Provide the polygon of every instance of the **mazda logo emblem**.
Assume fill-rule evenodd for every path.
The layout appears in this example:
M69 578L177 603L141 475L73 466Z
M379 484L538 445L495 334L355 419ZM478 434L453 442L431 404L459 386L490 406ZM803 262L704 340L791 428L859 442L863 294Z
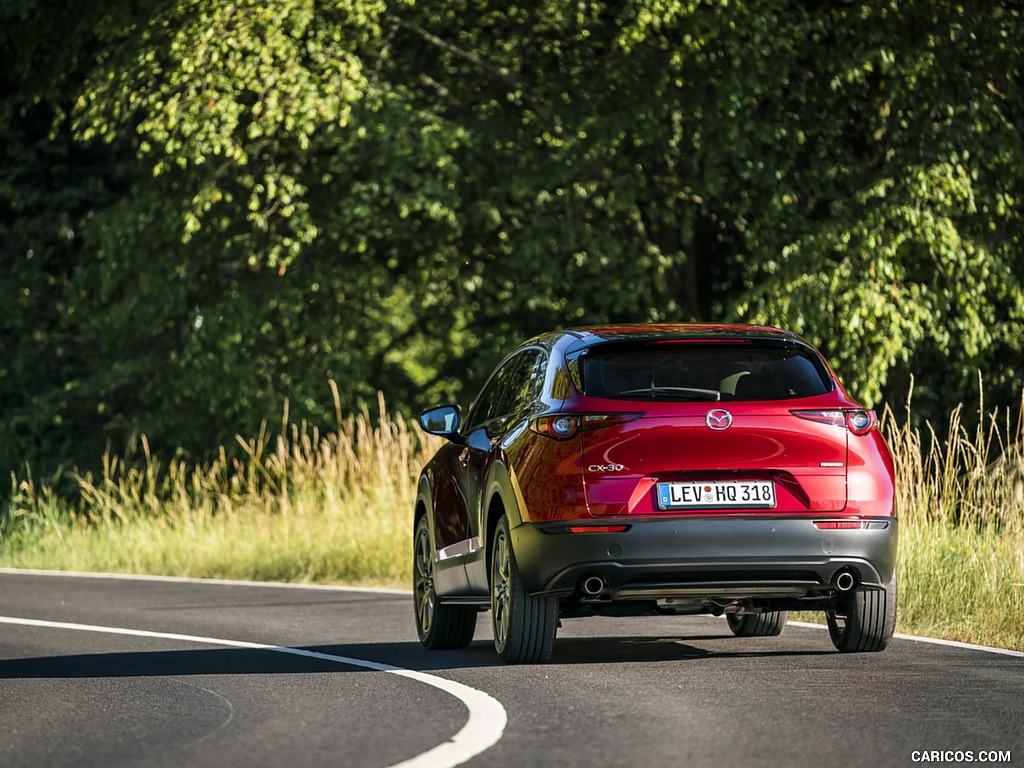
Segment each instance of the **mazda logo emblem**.
M723 409L713 409L706 414L706 424L710 429L719 431L727 429L731 426L733 419L731 413Z

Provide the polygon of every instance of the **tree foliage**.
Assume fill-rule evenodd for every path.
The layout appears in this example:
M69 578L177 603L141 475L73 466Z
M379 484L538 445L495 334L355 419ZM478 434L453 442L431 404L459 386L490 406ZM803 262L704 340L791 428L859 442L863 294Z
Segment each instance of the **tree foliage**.
M903 398L911 375L935 415L971 393L980 369L997 400L1019 394L1024 324L1021 200L1024 195L1024 23L1012 3L888 0L866 2L621 0L604 3L345 0L157 0L86 2L70 7L52 0L0 2L1 98L0 239L8 266L1 276L0 465L93 463L104 450L145 432L156 446L201 455L284 414L319 424L334 421L326 381L337 379L348 410L371 402L377 389L410 411L447 397L467 399L502 352L519 340L552 327L603 321L733 320L779 323L820 344L854 394L874 405Z

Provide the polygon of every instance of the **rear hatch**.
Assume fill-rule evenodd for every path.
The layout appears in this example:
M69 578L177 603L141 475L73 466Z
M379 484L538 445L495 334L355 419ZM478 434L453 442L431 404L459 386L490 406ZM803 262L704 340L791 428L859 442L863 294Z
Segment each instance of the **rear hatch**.
M582 434L582 464L588 507L593 515L683 515L841 512L847 504L847 430L837 407L831 373L813 350L790 342L771 341L745 343L609 344L590 350L576 368L586 393L588 409L611 414L631 414L624 418L594 418Z

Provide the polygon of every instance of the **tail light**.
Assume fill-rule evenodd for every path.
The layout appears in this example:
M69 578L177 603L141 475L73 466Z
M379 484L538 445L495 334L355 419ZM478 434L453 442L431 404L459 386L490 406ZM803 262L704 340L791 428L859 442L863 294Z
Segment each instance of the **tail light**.
M537 417L531 420L530 429L536 433L558 440L567 440L573 437L580 431L586 431L628 423L643 417L642 413L591 414L556 414Z
M628 413L585 414L582 416L583 422L583 428L585 431L600 428L625 424L640 419L644 413Z
M793 415L806 420L847 428L854 435L864 435L877 428L878 424L877 414L872 410L858 409L825 409L821 410L791 410Z
M877 417L874 411L870 410L856 410L854 411L848 411L846 415L847 426L852 433L856 435L863 435L877 428Z
M560 414L556 415L538 417L531 420L530 425L531 430L539 434L559 440L567 440L574 436L580 429L580 422L577 416Z

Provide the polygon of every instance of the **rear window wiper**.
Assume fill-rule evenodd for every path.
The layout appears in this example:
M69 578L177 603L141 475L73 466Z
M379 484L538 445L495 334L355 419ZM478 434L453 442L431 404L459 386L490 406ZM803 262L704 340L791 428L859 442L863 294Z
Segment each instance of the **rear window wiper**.
M719 401L722 393L717 390L699 388L662 386L652 386L650 387L627 390L617 393L620 396L627 396L646 395L652 397L663 397L699 401Z

